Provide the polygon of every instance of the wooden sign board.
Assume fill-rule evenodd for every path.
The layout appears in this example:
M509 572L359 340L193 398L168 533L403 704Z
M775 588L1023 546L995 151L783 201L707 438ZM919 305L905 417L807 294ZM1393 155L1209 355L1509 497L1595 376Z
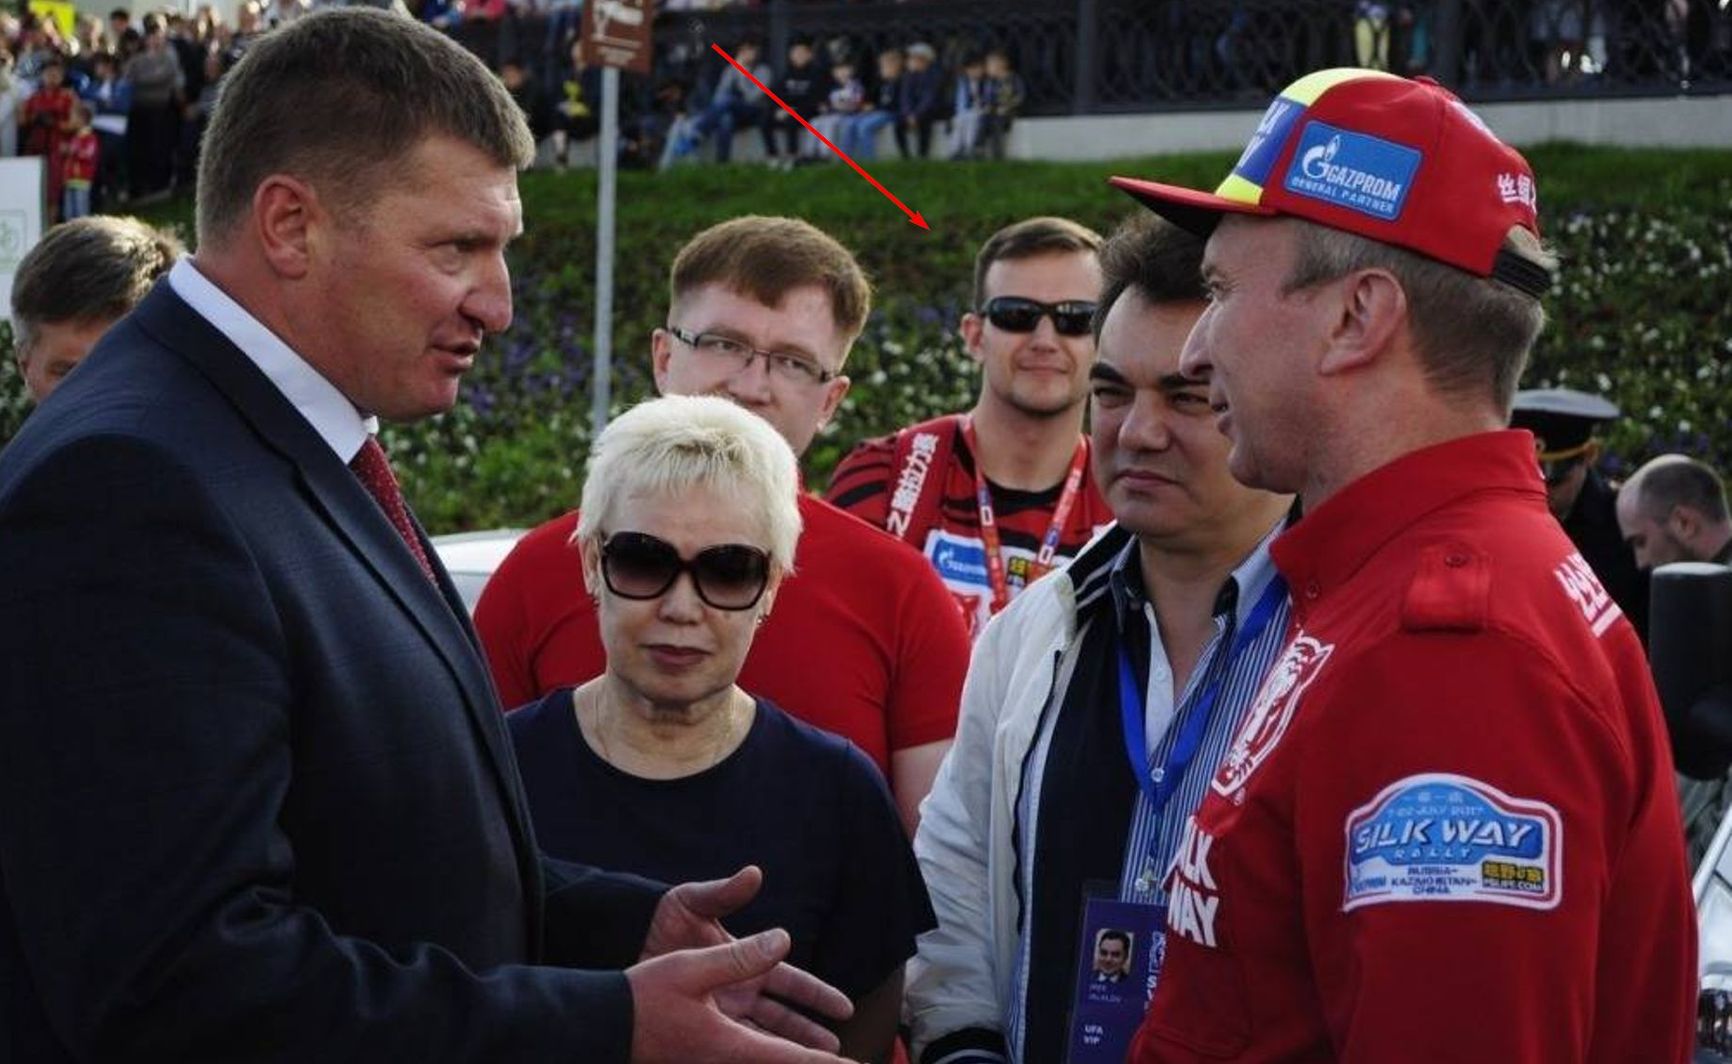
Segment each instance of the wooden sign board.
M619 68L647 74L651 71L653 40L653 0L588 0L583 7L581 37L581 59L587 65Z

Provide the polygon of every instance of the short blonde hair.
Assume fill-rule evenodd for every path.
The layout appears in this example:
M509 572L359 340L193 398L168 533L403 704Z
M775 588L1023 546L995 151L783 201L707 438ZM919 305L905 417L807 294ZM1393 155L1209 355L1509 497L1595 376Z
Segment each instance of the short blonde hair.
M802 524L797 502L798 488L797 460L787 442L768 422L725 399L712 396L668 396L642 402L609 424L596 440L591 452L574 542L595 541L622 499L633 495L660 494L678 495L694 487L710 487L735 500L742 511L760 515L774 572L790 573Z

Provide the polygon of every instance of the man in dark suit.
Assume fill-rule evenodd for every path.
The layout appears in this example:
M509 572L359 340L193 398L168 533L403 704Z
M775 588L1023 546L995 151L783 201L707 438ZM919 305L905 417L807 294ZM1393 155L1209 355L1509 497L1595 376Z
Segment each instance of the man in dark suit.
M757 872L671 889L540 858L494 695L455 591L403 501L373 430L375 417L412 420L449 408L485 334L505 328L512 313L503 250L522 225L514 178L533 148L513 101L478 61L432 30L388 13L354 9L315 14L260 40L231 75L209 130L200 176L198 251L122 320L0 456L0 1032L0 1059L229 1061L834 1060L770 1032L833 1050L834 1037L781 1002L840 1017L848 1007L832 989L784 965L785 932L732 942L716 921L756 891Z

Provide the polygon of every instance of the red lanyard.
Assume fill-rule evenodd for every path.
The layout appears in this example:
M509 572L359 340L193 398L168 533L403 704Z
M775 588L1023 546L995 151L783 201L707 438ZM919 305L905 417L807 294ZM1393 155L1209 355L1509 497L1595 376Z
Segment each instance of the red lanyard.
M992 598L990 612L995 615L1009 602L1009 592L990 492L971 419L965 419L962 428L965 441L973 460L980 533ZM1024 586L1038 579L1053 567L1060 539L1070 511L1077 500L1088 459L1087 440L1079 439L1066 479L1035 560L1030 566Z

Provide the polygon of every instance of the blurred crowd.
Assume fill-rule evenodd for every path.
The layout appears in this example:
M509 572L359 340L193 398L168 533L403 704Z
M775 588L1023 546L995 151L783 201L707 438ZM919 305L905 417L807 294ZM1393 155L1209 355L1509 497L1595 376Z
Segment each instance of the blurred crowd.
M104 17L82 13L70 28L38 13L0 14L0 154L44 157L53 215L60 220L168 195L193 181L201 134L220 80L262 30L296 20L315 8L355 3L399 9L457 39L492 65L529 119L543 165L563 166L599 129L600 70L585 67L577 54L582 4L564 0L246 0L230 22L210 3L188 14L167 8L135 17L123 6ZM659 35L651 72L622 78L619 163L648 169L708 159L730 162L737 147L781 170L835 156L751 82L762 82L849 157L868 160L893 147L902 158L1003 158L1012 124L1030 103L1030 80L1044 87L1037 105L1051 109L1053 85L1072 81L1031 56L1025 34L1008 38L989 26L960 37L912 24L899 34L810 33L772 50L750 29L717 36L750 77L701 44ZM1447 43L1432 0L1355 0L1349 16L1321 29L1343 61L1404 74L1435 73L1446 52L1463 85L1568 84L1615 72L1622 78L1722 76L1730 54L1726 14L1694 0L1667 3L1659 14L1625 4L1556 0L1466 4ZM1175 4L1147 16L1160 24L1152 85L1132 77L1145 101L1263 89L1249 72L1276 69L1293 49L1295 10L1258 10L1238 2L1208 9ZM1093 61L1106 85L1125 78L1109 40ZM659 8L662 13L748 6L675 0Z
M135 20L127 8L115 8L106 19L82 14L70 35L53 19L29 11L21 15L0 13L0 157L20 155L45 157L50 208L56 219L71 219L126 203L148 203L192 182L201 136L219 81L260 31L282 16L248 0L232 26L208 3L190 15L171 11L153 12Z
M736 135L754 133L759 158L775 170L835 159L818 138L768 97L766 88L812 124L817 133L854 159L871 160L892 144L901 158L1004 158L1008 133L1028 93L1005 48L956 45L944 53L922 39L875 49L849 36L821 40L796 36L776 63L754 37L722 44L740 66L736 67L709 50L688 54L677 49L660 52L650 75L622 78L620 164L660 170L684 162L733 160ZM564 32L549 27L546 57L539 63L506 47L498 70L525 113L538 140L547 144L542 159L555 166L568 164L573 143L591 139L598 130L599 70L582 65L574 20Z
M115 8L106 19L81 14L71 34L40 13L0 14L0 157L23 155L47 159L48 196L54 221L161 199L193 184L201 136L220 81L261 31L299 18L314 7L305 0L247 0L232 25L209 3L189 15L168 9L134 18L126 8ZM818 41L800 36L774 64L758 40L733 41L731 51L751 76L782 98L840 150L868 161L891 142L903 157L1002 158L1012 124L1028 93L1006 49L951 43L941 51L923 40L875 49L847 36ZM623 166L663 167L708 157L729 162L737 133L756 131L764 160L777 169L833 158L816 137L770 101L749 79L711 52L689 54L659 53L653 74L623 79L619 157ZM578 57L579 7L555 5L526 15L546 22L540 48L516 45L519 35L502 31L495 69L528 118L546 165L568 165L574 145L591 140L599 130L600 73ZM505 21L516 28L522 14L502 1L425 0L409 13L451 34L473 32L477 22Z
M1615 82L1667 77L1688 80L1726 76L1728 50L1723 6L1700 0L1672 0L1656 6L1615 0L1538 0L1532 3L1482 2L1463 4L1454 30L1460 83L1470 86L1507 87L1517 83L1566 86L1610 76ZM1434 0L1356 0L1352 6L1353 57L1357 65L1412 75L1434 71L1443 47L1441 5ZM1242 29L1248 18L1236 14L1235 26Z

